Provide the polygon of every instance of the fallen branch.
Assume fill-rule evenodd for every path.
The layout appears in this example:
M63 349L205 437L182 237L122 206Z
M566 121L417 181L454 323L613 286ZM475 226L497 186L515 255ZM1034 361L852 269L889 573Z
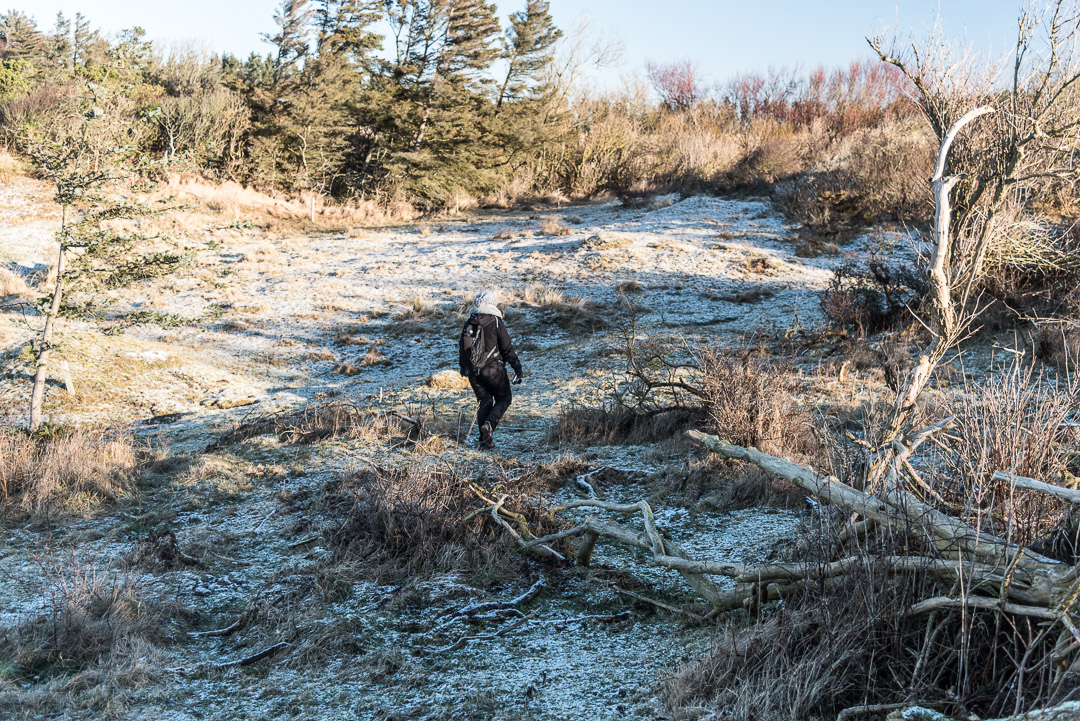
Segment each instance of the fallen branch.
M216 664L213 667L219 670L226 669L234 667L250 665L270 656L291 645L287 642L280 642L264 649L250 656L245 657L232 661Z
M544 544L545 539L536 539L535 543L529 543L500 516L500 511L508 496L504 494L499 499L491 508L490 513L491 517L500 525L511 534L514 539L523 550L537 550L541 555L561 561L565 562L566 558L548 546Z
M842 710L837 717L837 721L844 721L855 716L863 714L882 714L886 712L908 707L911 704L905 703L892 703L890 704L882 704L864 705L849 707Z
M590 499L600 499L594 488L587 480L589 478L607 469L607 465L587 473L577 476L575 480L576 485L586 493Z
M866 518L908 533L917 528L940 550L962 550L995 560L1012 557L1018 548L1004 540L978 530L923 503L898 487L885 488L881 497L870 495L841 482L837 478L820 474L808 467L754 449L731 445L713 436L691 429L687 434L690 439L723 457L749 462L774 475L789 481L812 494L817 499L856 513ZM1060 569L1064 564L1028 550L1023 562L1027 567L1044 566Z
M908 615L918 615L945 608L959 608L964 607L982 610L995 610L1013 614L1042 618L1048 620L1057 620L1058 614L1046 608L1001 602L1000 599L981 597L954 598L946 597L934 597L915 604L908 610Z
M992 481L1010 483L1018 488L1043 492L1073 504L1080 504L1080 490L1070 489L1048 483L1032 478L1017 475L998 470L992 477Z
M460 617L467 617L488 611L512 608L522 605L535 598L544 587L544 579L539 579L523 593L517 597L506 601L492 601L474 604L465 607L456 612L454 615Z
M431 653L444 653L460 649L472 642L486 640L494 640L520 627L532 619L536 612L535 611L490 634L484 634L460 637L454 644L434 649L432 649Z
M550 619L540 622L545 625L551 625L560 631L570 624L591 621L596 621L604 623L611 623L627 619L633 616L631 611L627 610L614 614L590 615L566 619Z
M704 622L706 619L702 616L691 611L674 606L616 586L612 586L611 589L618 593L628 596L637 600L671 612L688 616L698 622Z
M244 615L233 623L226 627L207 631L197 632L189 632L188 635L193 638L206 637L216 637L227 636L240 629L245 619Z

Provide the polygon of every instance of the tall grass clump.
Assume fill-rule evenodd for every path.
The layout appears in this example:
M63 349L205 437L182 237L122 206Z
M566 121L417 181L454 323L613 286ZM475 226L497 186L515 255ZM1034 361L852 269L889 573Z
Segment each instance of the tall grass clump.
M504 575L523 564L523 556L508 542L504 531L491 522L490 514L478 512L488 506L483 489L449 469L420 463L404 469L374 468L338 479L330 485L323 506L333 520L328 540L337 562L361 561L379 577L400 580L427 576L439 572L467 572L482 576ZM537 536L558 530L556 521L544 511L544 480L537 474L525 475L508 488L504 507L524 520Z
M128 433L86 428L62 429L50 434L29 434L17 429L0 429L0 509L10 512L41 514L54 510L75 513L90 511L105 502L114 501L130 493L135 485L142 451L134 438Z

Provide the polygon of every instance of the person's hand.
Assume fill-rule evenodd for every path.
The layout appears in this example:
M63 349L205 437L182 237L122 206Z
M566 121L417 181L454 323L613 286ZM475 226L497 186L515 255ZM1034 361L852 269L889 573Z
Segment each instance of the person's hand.
M515 377L513 381L514 386L515 385L519 385L523 382L523 378L522 374L519 373L515 373Z
M459 367L459 372L462 377L468 377L469 375L469 371L467 368L463 367Z

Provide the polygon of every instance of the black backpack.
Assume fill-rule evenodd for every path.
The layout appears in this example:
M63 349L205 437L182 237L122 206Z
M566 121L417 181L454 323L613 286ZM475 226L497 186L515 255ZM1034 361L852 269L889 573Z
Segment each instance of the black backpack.
M488 342L482 325L470 321L464 328L461 339L462 346L469 361L471 370L479 371L498 356L498 341L496 337L491 344L491 349L487 350ZM496 319L496 325L500 322Z

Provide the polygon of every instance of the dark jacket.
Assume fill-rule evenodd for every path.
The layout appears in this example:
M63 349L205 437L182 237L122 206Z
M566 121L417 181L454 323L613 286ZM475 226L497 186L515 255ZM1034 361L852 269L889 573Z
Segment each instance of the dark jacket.
M491 362L501 361L510 365L518 375L522 374L521 364L511 342L506 323L496 315L482 314L472 314L463 327L459 340L459 365L462 375L468 375L471 366L469 354L464 345L465 332L470 324L482 326L483 330L483 336L485 344L484 352L490 352L497 344L498 354Z

